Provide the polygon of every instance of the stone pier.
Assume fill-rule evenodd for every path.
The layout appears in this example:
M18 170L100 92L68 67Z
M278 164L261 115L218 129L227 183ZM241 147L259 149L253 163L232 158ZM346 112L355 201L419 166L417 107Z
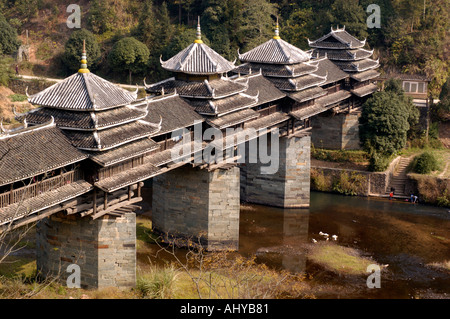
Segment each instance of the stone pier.
M258 159L258 163L252 163L247 160L242 166L241 183L241 196L243 200L251 203L288 208L302 208L309 207L310 191L310 137L308 133L298 133L298 134L279 138L278 156L279 162L279 166L276 172L267 174L260 169L268 164L262 164ZM272 152L277 152L276 148L269 145ZM248 151L245 156L248 158Z
M312 127L312 133L311 140L315 148L337 149L335 150L346 149L354 150L357 149L361 149L359 135L359 122L360 112L354 112L350 113L333 115L321 115L315 116L311 119Z
M186 165L153 178L152 226L155 231L168 236L196 241L200 240L204 248L208 250L238 249L240 201L239 192L239 168L235 166L228 169L218 169L211 171L205 169L195 168Z
M65 284L67 279L72 273L67 271L69 265L74 264L80 266L80 278L81 288L88 289L93 289L109 287L127 288L134 287L136 283L136 218L134 213L126 213L119 217L106 216L93 220L90 216L82 217L75 215L67 215L63 213L58 213L39 222L37 226L37 269L42 277L59 277L59 280Z

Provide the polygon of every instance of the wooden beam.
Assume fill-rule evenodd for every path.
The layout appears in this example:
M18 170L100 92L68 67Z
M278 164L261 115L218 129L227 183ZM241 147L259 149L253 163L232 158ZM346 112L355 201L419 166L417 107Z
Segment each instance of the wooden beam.
M117 208L138 202L142 201L142 198L140 197L136 197L131 199L130 200L118 203L109 207L105 210L103 210L91 216L94 220L117 209Z

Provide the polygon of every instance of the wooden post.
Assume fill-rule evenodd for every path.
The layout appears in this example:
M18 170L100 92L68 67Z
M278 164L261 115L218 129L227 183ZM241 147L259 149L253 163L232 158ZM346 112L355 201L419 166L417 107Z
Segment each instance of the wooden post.
M141 185L139 181L137 184L137 197L141 197Z
M106 211L108 200L107 199L108 197L107 192L104 191L104 208Z
M9 205L13 204L14 199L13 192L13 184L11 184L10 187L10 194Z
M94 188L93 193L93 213L96 214L97 210L96 199L97 201L97 192L96 188Z
M132 193L131 189L131 185L129 186L128 187L128 200L131 200Z

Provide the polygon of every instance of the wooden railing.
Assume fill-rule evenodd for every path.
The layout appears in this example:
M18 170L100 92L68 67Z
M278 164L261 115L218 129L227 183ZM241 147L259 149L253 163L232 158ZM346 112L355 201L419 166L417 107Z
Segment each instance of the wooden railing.
M0 207L4 207L9 205L15 203L34 197L49 191L53 190L77 180L83 178L81 171L76 170L48 178L46 178L41 181L36 182L26 186L11 190L11 191L0 194Z

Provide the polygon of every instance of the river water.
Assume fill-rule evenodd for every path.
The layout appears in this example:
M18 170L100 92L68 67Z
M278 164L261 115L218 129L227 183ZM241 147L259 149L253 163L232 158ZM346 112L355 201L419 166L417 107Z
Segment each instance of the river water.
M239 254L250 257L256 255L258 261L276 269L283 269L291 272L305 274L313 296L320 298L381 298L385 299L402 298L450 298L450 270L431 266L430 264L450 262L450 209L392 200L341 195L318 192L311 192L310 209L283 209L245 203L241 204L240 221ZM338 236L335 244L356 249L364 256L372 259L379 265L389 265L381 271L381 288L368 288L366 283L368 274L361 276L347 276L324 269L310 260L307 255L308 247L313 246L312 240L324 240L320 232ZM144 203L150 211L151 195L144 191ZM143 258L147 261L147 253Z
M314 295L319 298L450 298L450 271L429 265L435 263L450 262L450 211L447 209L405 202L371 198L346 196L325 193L312 192L310 209L284 209L255 205L242 205L240 219L240 253L246 255L256 254L259 261L274 267L311 275L310 284L316 288ZM362 276L355 278L332 273L314 265L308 258L305 247L312 244L313 239L319 241L324 239L319 232L337 235L336 244L357 249L365 256L372 258L379 264L388 266L381 272L381 288L369 289L366 284L367 277Z

